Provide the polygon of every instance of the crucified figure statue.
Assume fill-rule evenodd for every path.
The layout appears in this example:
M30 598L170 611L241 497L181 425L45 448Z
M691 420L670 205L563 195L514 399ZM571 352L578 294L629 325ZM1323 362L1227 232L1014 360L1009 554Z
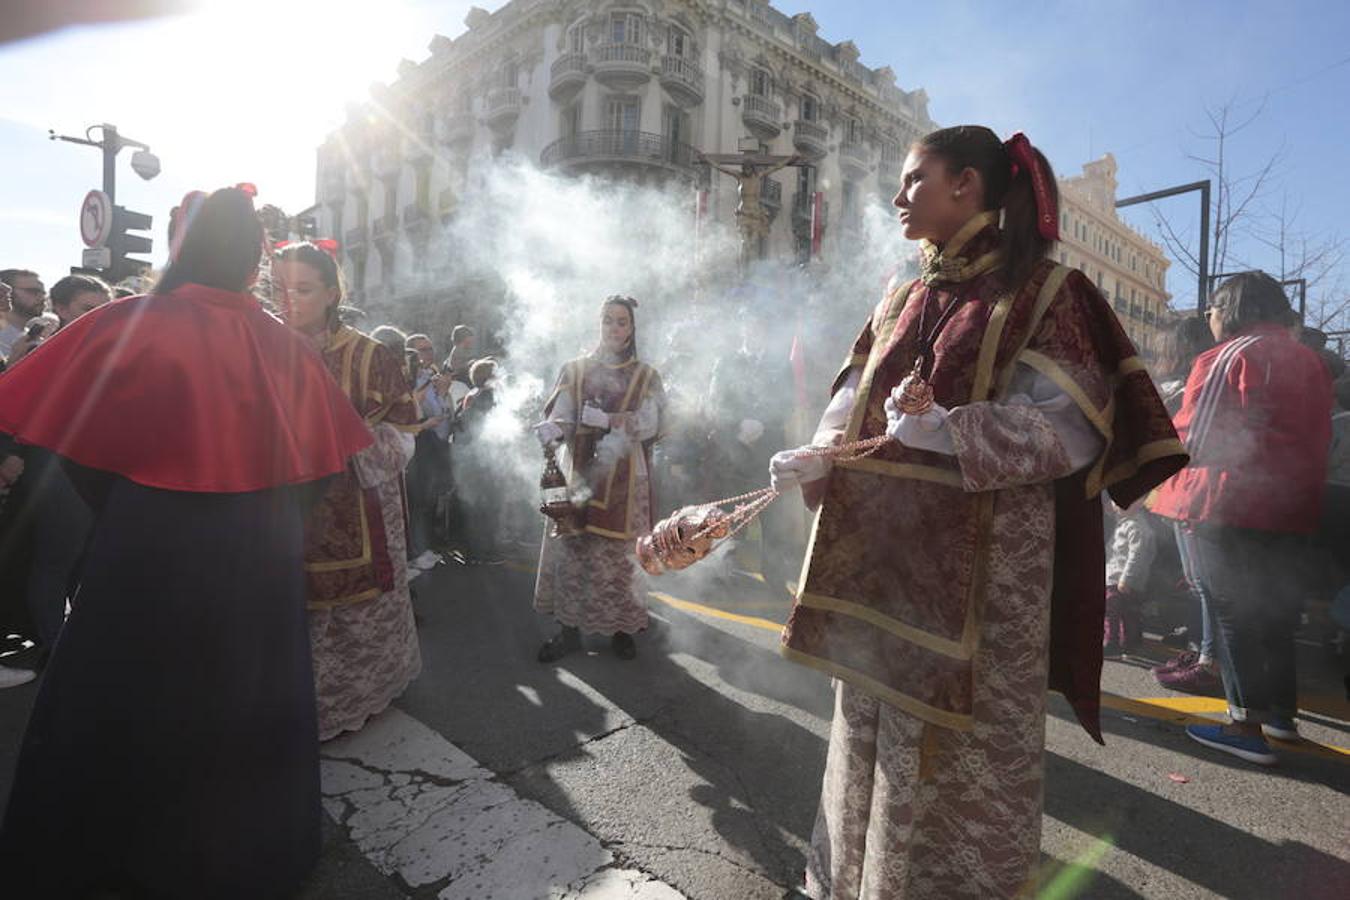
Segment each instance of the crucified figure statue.
M743 269L753 258L758 258L760 242L769 232L769 217L761 202L762 183L765 177L789 166L803 167L811 164L800 155L778 156L746 151L739 154L700 155L701 161L718 171L737 180L739 202L735 213L741 234L741 262Z

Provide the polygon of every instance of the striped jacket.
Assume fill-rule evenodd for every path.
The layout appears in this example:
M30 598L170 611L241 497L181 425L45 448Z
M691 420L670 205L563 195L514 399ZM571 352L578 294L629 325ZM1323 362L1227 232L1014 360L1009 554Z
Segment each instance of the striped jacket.
M1262 323L1198 356L1188 378L1182 407L1174 422L1191 456L1191 464L1162 486L1150 506L1155 513L1173 519L1279 532L1308 533L1318 528L1329 447L1332 394L1328 372L1316 354L1293 339L1283 327Z

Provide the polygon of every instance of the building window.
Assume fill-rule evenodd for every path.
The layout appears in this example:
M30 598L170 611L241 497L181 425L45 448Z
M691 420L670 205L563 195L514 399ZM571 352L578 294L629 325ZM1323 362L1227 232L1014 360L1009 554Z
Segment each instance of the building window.
M503 64L499 72L499 86L505 88L514 88L518 86L519 70L518 63L514 60L510 60Z
M607 104L607 123L610 130L618 132L637 133L640 128L641 105L639 98L611 98Z
M562 113L562 120L561 129L563 137L574 137L582 131L582 104L578 102L565 109Z
M614 13L611 17L611 41L616 44L640 44L642 40L642 16L636 13Z
M584 27L580 22L570 27L567 34L567 47L570 53L581 53L584 49Z
M751 94L762 97L768 97L770 94L771 78L769 74L766 70L758 68L753 68L750 74L750 90Z
M814 122L818 120L819 112L819 107L818 100L813 96L805 93L800 100L800 116L803 121Z
M682 144L692 144L690 117L685 111L676 106L666 105L663 110L663 133L667 140L668 146L673 154L675 148Z
M845 138L846 142L852 144L861 143L863 139L863 124L861 120L853 117L848 117L845 123Z
M684 58L692 55L692 41L687 32L676 26L670 25L668 35L668 53L673 56Z

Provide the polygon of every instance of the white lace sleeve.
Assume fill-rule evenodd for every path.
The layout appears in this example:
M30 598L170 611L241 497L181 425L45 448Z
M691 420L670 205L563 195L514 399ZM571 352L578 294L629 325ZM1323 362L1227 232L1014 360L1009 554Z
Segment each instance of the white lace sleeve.
M1033 405L1041 412L1058 437L1074 471L1078 471L1096 459L1103 447L1104 440L1070 396L1049 378L1028 366L1018 363L1010 384L1007 402L1011 404Z

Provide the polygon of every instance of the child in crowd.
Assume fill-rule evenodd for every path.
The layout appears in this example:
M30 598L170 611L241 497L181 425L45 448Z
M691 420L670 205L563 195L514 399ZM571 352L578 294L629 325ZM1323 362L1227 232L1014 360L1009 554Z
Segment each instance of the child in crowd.
M1119 510L1106 567L1106 609L1103 634L1103 650L1106 655L1131 652L1139 646L1141 639L1143 593L1157 552L1156 534L1145 519L1147 514L1141 502L1136 502L1127 509Z

